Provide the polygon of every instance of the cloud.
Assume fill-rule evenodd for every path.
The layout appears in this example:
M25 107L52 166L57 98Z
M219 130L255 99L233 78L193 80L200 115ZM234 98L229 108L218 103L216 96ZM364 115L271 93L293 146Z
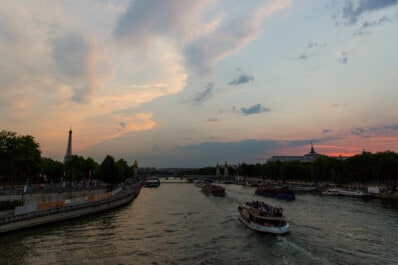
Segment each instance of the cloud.
M375 11L393 6L398 4L398 0L361 0L354 4L354 1L346 1L346 3L342 10L344 20L345 18L347 22L347 23L351 25L355 24L360 16L364 13L369 12Z
M330 104L330 107L333 108L338 108L345 107L345 105L343 104L334 103Z
M343 51L339 51L341 52L338 55L338 61L342 63L343 64L347 64L348 62L348 52Z
M119 18L113 32L116 42L126 49L131 49L149 55L158 41L167 42L176 47L176 50L182 51L182 55L185 63L189 69L201 74L211 72L212 65L242 47L259 34L264 17L268 16L279 10L289 7L291 0L273 1L269 5L258 8L251 13L237 18L226 12L218 11L220 3L207 0L189 1L170 0L164 1L157 0L153 1L138 0L132 2L125 13Z
M280 141L274 140L256 140L249 139L236 142L207 142L198 144L181 146L177 146L177 148L182 149L186 149L197 150L204 149L208 151L214 150L228 149L232 150L251 151L260 151L266 148L273 148L278 146L281 144Z
M250 14L236 18L231 18L227 17L219 21L212 31L210 31L203 35L196 38L185 46L184 53L188 66L194 71L201 74L205 74L211 71L211 66L231 54L238 50L252 40L259 34L262 24L264 18L279 10L286 8L290 5L290 1L274 1L269 5L258 9Z
M365 133L365 129L363 128L356 128L350 132L352 133L350 134L357 135L363 135Z
M390 132L392 131L397 131L398 129L398 124L390 124L392 125L388 125L376 127L370 127L360 128L362 127L355 128L352 130L351 130L350 134L353 135L365 137L371 137L369 136L376 137L380 137L383 135L389 135L396 132Z
M395 125L388 125L384 127L385 129L394 130L398 130L398 124L393 124Z
M310 41L304 48L309 49L315 49L321 47L325 47L327 44L327 42L317 43L319 42L314 42Z
M392 22L390 21L392 20L385 16L383 16L383 17L377 20L371 22L367 20L364 21L361 27L358 31L353 34L356 35L363 35L370 34L369 29L370 29L376 26L383 24L387 22Z
M257 104L247 108L245 107L241 108L240 110L243 115L248 115L271 111L269 108L263 107L260 103L258 104Z
M12 64L8 63L6 74L0 76L0 80L4 86L3 77L7 76L12 82L7 89L1 90L0 107L3 112L8 113L7 119L12 120L14 130L23 130L18 123L23 124L40 116L41 120L29 126L29 132L39 138L48 151L60 146L59 139L63 139L62 132L55 133L53 129L71 125L75 128L82 142L78 145L80 150L109 139L120 137L129 132L154 129L159 125L152 119L152 114L138 114L128 115L124 113L129 109L138 107L142 103L150 101L157 97L180 91L185 86L186 76L180 65L168 59L174 55L168 50L160 50L156 54L156 66L162 65L162 73L157 69L138 69L133 67L139 64L132 64L129 55L116 53L114 58L110 58L117 68L118 79L97 84L104 79L103 71L97 71L98 63L100 52L112 53L112 45L106 42L97 45L97 39L90 38L87 34L63 28L59 29L48 29L42 25L37 25L37 20L30 23L23 23L30 26L28 31L12 31L15 37L8 41L6 46L0 44L0 52L4 61L17 62ZM152 82L147 82L141 76L148 77ZM42 132L53 132L44 137ZM126 73L130 80L120 73ZM15 21L25 21L22 17ZM38 15L34 12L26 12L30 14ZM9 51L2 51L4 46ZM125 65L123 60L130 60ZM36 30L34 35L30 29ZM101 39L101 34L95 36ZM13 23L14 29L18 25ZM148 75L147 71L154 74Z
M180 145L176 147L176 152L172 159L175 159L175 161L184 165L191 165L194 161L202 166L216 165L218 163L224 163L225 160L231 165L244 162L249 163L264 163L269 158L275 154L277 150L280 150L285 148L294 150L298 147L308 148L309 152L309 143L312 142L320 143L329 141L334 138L326 137L328 138L306 139L301 139L285 141L272 139L247 139L239 141L215 142L205 142L196 144L184 145ZM292 155L298 151L294 151L291 153L286 153L286 155Z
M310 42L302 47L303 50L302 53L294 58L292 57L289 59L295 59L299 61L309 60L310 59L314 57L319 53L321 49L325 47L328 44L325 42L321 43L315 42L310 41Z
M140 113L130 114L130 115L121 113L111 114L108 113L103 115L94 116L87 118L81 123L74 126L81 138L84 138L84 142L79 143L79 149L84 149L114 138L120 138L128 133L149 130L156 128L159 126L153 119L153 113Z
M214 83L209 83L206 87L206 89L202 92L197 94L195 98L193 99L194 103L194 105L200 105L206 101L212 96L213 84Z
M250 82L250 81L254 81L254 78L251 76L241 73L240 73L239 77L238 77L235 79L229 82L229 83L227 84L236 86L238 85Z
M97 60L97 54L95 45L93 41L78 33L70 33L54 40L53 43L53 48L52 57L56 65L60 81L71 87L73 92L72 99L77 102L87 102L90 96L93 92L95 88L94 73Z
M309 57L310 56L304 53L302 54L298 57L298 60L307 60Z
M195 161L202 164L203 166L207 166L226 161L230 164L234 164L240 162L254 162L252 161L258 162L258 158L262 156L262 161L265 161L269 155L275 149L282 146L281 142L276 140L255 140L249 139L235 142L207 142L191 145L177 146L177 151L181 151L181 156L182 162L188 165Z
M200 22L201 13L204 12L209 0L188 1L170 0L165 1L159 0L149 1L141 0L132 1L126 12L119 18L116 26L113 32L114 37L122 44L128 46L133 46L144 50L154 42L159 35L167 37L168 35L179 41L183 41L192 33L193 27L200 27L204 26Z
M362 25L362 28L367 28L382 24L386 22L392 21L388 18L389 17L384 16L378 20L371 22L370 22L366 20L364 22Z
M322 134L326 134L331 132L334 130L328 129L324 129L322 132Z
M315 47L319 46L318 45L318 43L316 42L311 42L307 45L307 49L308 47L309 49Z
M368 128L356 128L351 131L352 136L353 135L365 137L367 138L368 137L374 133L375 133L381 130L383 128L370 127L366 127ZM375 136L374 134L373 136Z

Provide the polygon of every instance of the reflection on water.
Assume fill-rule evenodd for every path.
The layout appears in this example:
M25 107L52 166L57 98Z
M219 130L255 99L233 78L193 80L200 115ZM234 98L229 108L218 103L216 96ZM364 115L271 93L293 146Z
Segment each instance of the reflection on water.
M191 184L173 184L169 183L153 189L144 188L136 199L129 205L114 211L1 236L0 241L0 256L1 264L394 264L398 263L398 212L396 203L388 203L378 200L365 201L355 198L340 198L298 193L296 201L279 201L267 199L271 204L282 206L291 225L291 233L284 236L262 234L249 230L238 219L237 207L239 203L248 200L265 199L254 195L254 188L226 184L226 197L208 197L201 193L199 188Z

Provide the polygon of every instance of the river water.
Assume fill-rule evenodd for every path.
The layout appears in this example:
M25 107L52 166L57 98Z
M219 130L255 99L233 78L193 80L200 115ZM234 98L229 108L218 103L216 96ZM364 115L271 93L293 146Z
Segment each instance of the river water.
M156 188L143 188L138 196L131 204L109 212L8 234L0 235L0 264L88 264L255 264L398 264L398 205L376 200L365 201L357 198L339 197L330 197L312 194L296 194L296 201L282 201L266 198L269 204L282 206L290 224L291 233L280 236L263 234L250 230L239 221L237 207L239 203L248 200L265 199L254 195L254 188L235 185L226 185L226 197L209 197L200 192L200 188L190 184L165 183Z

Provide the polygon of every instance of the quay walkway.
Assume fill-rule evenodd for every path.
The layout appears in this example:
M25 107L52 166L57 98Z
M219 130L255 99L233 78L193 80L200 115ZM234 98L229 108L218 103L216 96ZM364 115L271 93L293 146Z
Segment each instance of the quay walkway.
M65 205L56 207L49 207L43 210L39 210L23 213L4 216L0 217L0 234L26 228L65 220L101 212L119 207L132 201L140 193L141 186L137 184L136 185L123 187L119 192L107 198L90 202L86 202L69 205Z

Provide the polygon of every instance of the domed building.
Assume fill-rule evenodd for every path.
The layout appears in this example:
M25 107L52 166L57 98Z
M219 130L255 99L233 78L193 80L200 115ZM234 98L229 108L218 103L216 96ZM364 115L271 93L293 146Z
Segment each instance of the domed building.
M311 148L309 153L305 154L302 156L272 156L268 161L272 162L279 161L283 162L292 161L307 162L311 162L317 158L318 157L326 156L327 155L323 155L316 152L315 152L312 142L311 144Z

